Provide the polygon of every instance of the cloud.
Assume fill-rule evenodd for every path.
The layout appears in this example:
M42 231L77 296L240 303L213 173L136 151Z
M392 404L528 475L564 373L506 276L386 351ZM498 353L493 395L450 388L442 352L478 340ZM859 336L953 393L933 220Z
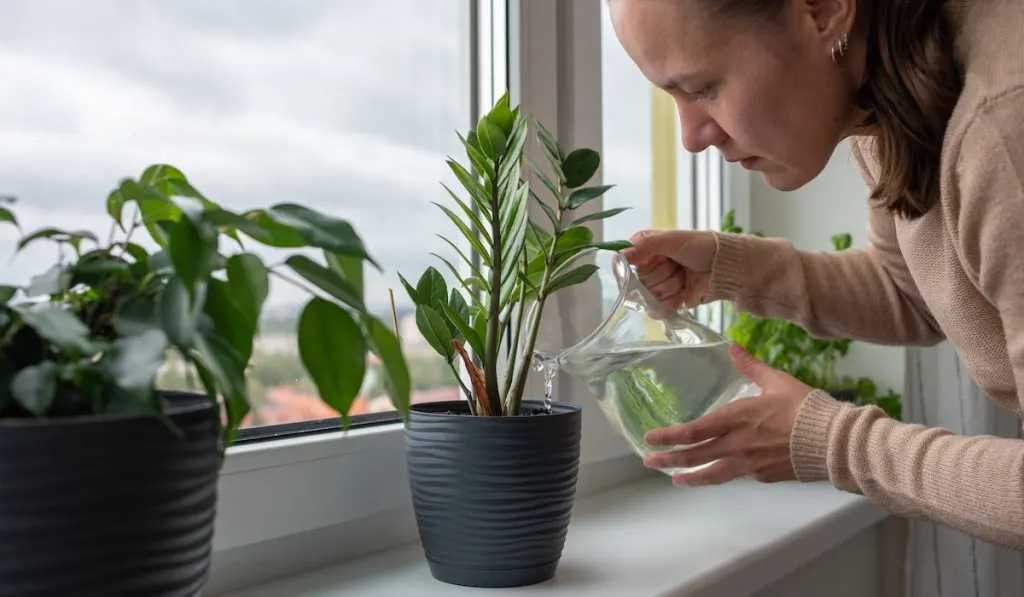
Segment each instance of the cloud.
M206 195L229 208L259 207L285 201L302 203L351 221L385 269L385 275L368 274L367 297L372 306L386 306L391 286L400 304L407 302L395 272L414 278L430 264L448 272L429 252L455 257L435 233L458 234L431 201L450 202L438 181L452 182L443 158L463 156L455 132L469 127L467 20L460 1L450 0L396 0L365 2L326 0L177 0L173 2L130 0L37 0L0 4L0 167L0 193L19 196L17 212L28 230L46 225L88 230L106 237L105 197L122 176L139 174L149 163L166 162L180 166ZM619 187L608 195L610 205L632 205L637 209L616 219L614 231L622 238L649 221L646 106L649 90L611 36L606 46L606 175ZM47 268L56 254L43 242L8 260L17 237L9 227L0 227L0 280L18 283ZM302 292L276 283L270 304L286 307L303 298ZM281 257L278 251L257 251L271 261Z

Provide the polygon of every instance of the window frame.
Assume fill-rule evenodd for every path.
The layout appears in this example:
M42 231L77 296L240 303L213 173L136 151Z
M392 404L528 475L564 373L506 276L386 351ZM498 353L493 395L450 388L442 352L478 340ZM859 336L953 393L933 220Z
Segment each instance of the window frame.
M283 427L269 438L239 443L229 448L218 486L219 500L213 548L213 563L208 590L213 596L418 540L406 475L404 426L398 421L383 421L351 428L344 436L336 425L309 432L300 422L291 433ZM601 3L589 0L468 0L467 21L486 28L466 32L473 45L505 44L508 50L507 71L485 64L475 64L470 88L476 106L487 106L507 84L513 101L522 105L525 113L542 120L566 147L590 147L602 151ZM614 431L580 384L564 376L557 381L556 400L583 404L583 435L581 451L580 496L648 474L624 440ZM583 287L571 287L550 299L556 330L567 316L594 325L602 316L600 300ZM749 184L727 172L725 194ZM724 201L745 218L750 210L737 204L745 201L741 192L737 199ZM538 148L528 143L527 154L537 163L544 162ZM531 379L527 392L538 396L540 380ZM531 203L531 217L544 219L539 207ZM586 209L600 210L603 202L597 198ZM595 222L595 234L601 234L600 222ZM474 123L480 110L471 110ZM593 184L600 184L600 170Z

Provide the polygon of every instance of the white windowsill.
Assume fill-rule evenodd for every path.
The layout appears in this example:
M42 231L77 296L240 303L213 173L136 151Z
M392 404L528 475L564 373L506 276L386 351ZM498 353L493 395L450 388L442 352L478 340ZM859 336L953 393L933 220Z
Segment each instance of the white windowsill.
M657 475L578 500L558 573L554 580L533 586L504 590L533 595L651 595L676 594L717 596L748 595L769 585L842 542L885 519L886 513L863 497L837 491L825 483L764 485L747 480L716 487L693 489L674 488L666 476ZM486 591L443 584L431 578L420 545L416 543L229 594L229 597L334 597L358 595L479 595Z

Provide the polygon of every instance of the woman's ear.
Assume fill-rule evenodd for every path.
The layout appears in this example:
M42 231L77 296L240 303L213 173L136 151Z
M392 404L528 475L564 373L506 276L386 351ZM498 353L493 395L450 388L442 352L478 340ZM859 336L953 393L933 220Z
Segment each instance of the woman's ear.
M848 34L853 31L855 21L857 4L856 0L796 0L800 7L813 22L819 36L829 44L843 34Z

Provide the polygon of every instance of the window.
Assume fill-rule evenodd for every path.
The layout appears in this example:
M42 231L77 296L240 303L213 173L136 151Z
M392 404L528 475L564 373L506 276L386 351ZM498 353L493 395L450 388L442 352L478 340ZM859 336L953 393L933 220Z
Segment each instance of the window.
M694 156L681 147L681 134L675 103L668 94L650 84L625 52L614 35L607 2L602 2L601 37L602 98L603 102L603 177L607 184L615 184L616 188L604 196L604 209L626 207L630 210L604 222L605 239L625 239L640 229L719 229L723 210L723 159L714 147ZM718 304L698 307L697 315L700 320L721 329L721 310ZM603 291L606 308L615 297L615 288L605 284Z
M291 199L351 221L385 271L366 270L366 301L390 320L389 289L393 289L399 326L414 384L413 402L458 398L454 375L421 338L397 272L413 277L436 261L431 250L454 259L456 255L434 236L449 223L430 200L446 201L440 182L450 176L443 158L461 150L456 133L473 122L470 0L376 0L372 2L208 0L68 2L39 0L3 3L0 12L0 194L17 196L17 211L26 231L48 225L107 234L104 199L123 175L137 176L151 162L178 165L211 200L236 208L259 207ZM337 416L319 401L301 365L295 342L296 317L307 294L282 278L275 278L248 377L254 409L243 425L256 428ZM11 227L0 228L0 278L23 284L52 264L56 249L39 242L10 260L17 238ZM352 414L367 415L393 409L371 367ZM160 375L163 388L187 387L187 372L173 360ZM278 253L252 244L269 265Z

